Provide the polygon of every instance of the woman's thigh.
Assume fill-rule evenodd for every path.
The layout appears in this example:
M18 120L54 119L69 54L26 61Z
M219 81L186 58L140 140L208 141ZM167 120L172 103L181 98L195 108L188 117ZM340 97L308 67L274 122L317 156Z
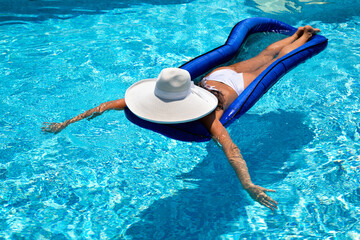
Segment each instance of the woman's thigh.
M228 66L230 68L239 73L242 72L248 72L248 73L257 71L258 69L263 67L264 65L268 65L274 58L276 53L273 51L264 49L259 55L258 55L250 59L233 64Z
M251 82L255 80L255 78L259 75L257 75L253 72L244 72L243 75L244 85L244 89L246 89L251 83Z
M263 71L275 61L279 58L276 58L269 62L268 62L254 71L247 72L243 72L244 84L244 88L245 88L249 85L250 85L252 81L254 81L256 77L260 75Z

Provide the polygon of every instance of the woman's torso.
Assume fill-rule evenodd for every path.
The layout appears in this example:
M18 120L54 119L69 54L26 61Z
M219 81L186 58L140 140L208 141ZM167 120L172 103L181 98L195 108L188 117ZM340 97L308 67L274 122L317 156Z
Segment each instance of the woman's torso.
M224 112L238 96L238 95L234 89L228 85L224 83L218 81L214 81L210 79L206 80L206 85L211 88L220 91L222 95L222 108L217 108L215 112L217 120L218 118L219 120ZM224 67L216 69L205 76L206 77L210 75L214 72L221 69L228 69L228 67Z

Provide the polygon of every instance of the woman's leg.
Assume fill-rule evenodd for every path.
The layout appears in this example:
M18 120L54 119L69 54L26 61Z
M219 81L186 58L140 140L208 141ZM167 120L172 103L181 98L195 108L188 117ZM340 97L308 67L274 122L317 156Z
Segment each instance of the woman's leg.
M279 53L283 48L289 45L302 36L304 29L303 27L299 27L297 31L291 36L276 42L270 45L259 54L253 58L240 62L230 65L226 68L230 68L237 72L253 72L272 61Z
M308 25L304 27L304 32L300 38L299 38L291 44L281 49L277 58L280 58L290 52L303 45L314 35L320 31L319 29L315 29Z
M244 86L245 88L262 72L275 61L290 52L301 46L307 42L313 35L320 31L319 29L315 29L310 26L305 26L303 31L305 32L296 40L290 44L286 46L283 47L279 52L276 58L273 59L259 68L254 71L246 72L243 73L244 79Z
M106 111L109 110L123 110L126 106L125 100L123 99L120 99L116 100L103 103L98 106L83 113L71 119L65 121L61 123L50 123L46 122L44 123L44 127L42 127L42 131L47 132L57 133L64 129L65 128L70 124L81 120L86 118L89 120L94 118L100 115Z

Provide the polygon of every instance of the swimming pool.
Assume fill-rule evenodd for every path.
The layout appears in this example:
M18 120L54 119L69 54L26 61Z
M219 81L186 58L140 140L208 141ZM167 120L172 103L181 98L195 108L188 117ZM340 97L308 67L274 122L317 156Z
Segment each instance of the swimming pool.
M360 5L356 0L326 2L322 1L230 1L217 2L205 0L189 1L182 0L162 1L139 0L131 1L32 1L19 0L1 3L0 30L1 111L0 122L0 237L6 239L279 239L360 239L360 153L360 99L359 70L360 66L359 19ZM122 97L129 86L136 81L157 75L162 68L177 66L224 43L231 29L238 21L255 16L272 17L295 26L310 24L320 28L329 41L327 49L285 75L250 111L227 128L247 160L254 183L276 190L271 196L279 202L279 211L273 212L253 202L243 190L222 152L214 143L188 143L172 140L130 124L123 112L109 112L91 121L83 121L72 125L58 135L42 134L39 129L44 121L63 121L103 102ZM250 57L278 36L269 34L253 36L241 50L240 59Z

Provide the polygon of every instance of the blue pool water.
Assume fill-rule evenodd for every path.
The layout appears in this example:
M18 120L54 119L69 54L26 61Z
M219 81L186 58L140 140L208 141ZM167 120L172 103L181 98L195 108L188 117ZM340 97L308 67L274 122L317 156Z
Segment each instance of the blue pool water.
M360 91L359 76L360 62L359 21L360 4L357 0L277 1L248 0L244 1L174 0L92 1L45 1L5 0L0 3L0 206L0 239L360 239ZM121 98L129 86L138 80L156 76L162 68L177 66L224 43L233 26L240 20L258 16L270 17L298 26L309 24L318 27L329 40L327 49L294 69L279 81L249 112L232 124L228 129L247 161L254 183L276 190L271 196L279 202L279 210L273 212L253 202L243 190L222 152L215 143L188 143L172 140L131 124L121 112L109 112L91 121L78 122L56 135L40 133L42 122L63 121L105 101ZM264 34L251 37L241 51L239 60L251 57L280 36Z

